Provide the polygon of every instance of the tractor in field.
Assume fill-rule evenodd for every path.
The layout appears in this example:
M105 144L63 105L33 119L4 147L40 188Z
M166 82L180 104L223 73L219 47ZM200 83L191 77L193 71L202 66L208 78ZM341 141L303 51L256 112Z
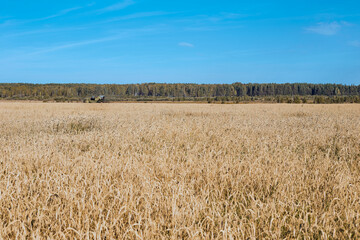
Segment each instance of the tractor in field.
M105 96L103 95L101 95L97 97L93 96L89 99L85 99L84 103L85 102L88 103L104 103L105 101Z

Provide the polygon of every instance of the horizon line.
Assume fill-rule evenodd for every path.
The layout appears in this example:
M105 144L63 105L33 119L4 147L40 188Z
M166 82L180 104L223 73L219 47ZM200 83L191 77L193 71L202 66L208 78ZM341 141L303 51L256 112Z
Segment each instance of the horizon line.
M35 85L133 85L154 84L159 84L174 85L178 84L189 85L223 85L244 84L244 85L251 84L256 84L260 85L265 84L272 85L270 84L277 85L293 84L324 85L332 85L353 86L360 86L360 82L359 84L355 84L351 83L352 84L342 83L322 83L300 82L292 82L294 83L288 82L282 83L270 82L266 83L266 82L243 82L221 83L194 83L190 82L184 83L179 82L175 83L159 82L154 82L132 83L87 83L75 82L71 83L71 82L58 83L54 82L44 83L40 83L18 82L0 82L0 85L5 84L14 84Z

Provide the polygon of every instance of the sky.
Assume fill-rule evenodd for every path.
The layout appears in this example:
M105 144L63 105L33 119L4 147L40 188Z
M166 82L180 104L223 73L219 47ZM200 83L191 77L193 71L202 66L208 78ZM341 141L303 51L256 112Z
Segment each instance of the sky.
M289 82L360 84L360 0L318 0L314 1L302 0L255 0L251 1L231 0L184 0L180 1L158 0L31 0L0 0L0 83L81 83L118 84L159 82L160 83L285 83Z

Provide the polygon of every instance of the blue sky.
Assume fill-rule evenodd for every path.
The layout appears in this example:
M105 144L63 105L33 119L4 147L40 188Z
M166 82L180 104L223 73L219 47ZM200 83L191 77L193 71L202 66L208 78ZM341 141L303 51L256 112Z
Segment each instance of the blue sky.
M178 83L227 83L240 82L275 83L297 82L360 84L360 1L320 0L315 1L299 0L286 1L194 0L171 1L167 0L80 0L76 1L64 0L60 1L50 0L0 0L0 82L57 83L132 83L155 82Z

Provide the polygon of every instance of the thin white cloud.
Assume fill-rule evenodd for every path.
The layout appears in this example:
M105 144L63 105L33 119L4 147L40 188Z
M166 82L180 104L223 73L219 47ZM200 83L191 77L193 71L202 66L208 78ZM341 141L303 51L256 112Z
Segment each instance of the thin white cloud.
M84 7L75 7L73 8L65 9L61 11L56 14L41 18L32 20L33 21L40 21L49 19L54 18L65 15L69 13L83 8Z
M150 17L161 16L173 14L175 13L168 12L157 11L153 12L141 12L127 15L110 19L105 22L111 22L124 20L128 20L142 18Z
M193 24L196 23L206 23L210 22L213 23L217 23L225 21L236 21L245 18L253 16L257 16L258 15L245 14L237 13L225 12L221 12L221 13L214 15L197 15L188 17L181 19L177 20L180 22L189 22Z
M33 52L28 55L37 55L37 54L53 52L60 50L77 47L87 45L99 43L104 42L112 41L117 40L123 38L123 36L114 36L112 37L102 38L76 42L60 45L52 47L44 48L34 52Z
M359 47L360 47L360 41L356 40L354 41L350 41L349 44L350 46Z
M187 47L192 48L195 46L193 44L186 42L180 42L178 45L182 47Z
M121 2L119 2L117 3L106 7L98 10L96 11L99 15L100 14L108 12L120 10L125 8L131 5L135 4L136 3L132 0L125 0Z
M188 27L182 28L186 31L194 31L198 32L205 31L216 31L225 30L236 29L240 29L244 27L241 25L237 25L235 26L218 26L204 27L206 26L200 27L202 26L196 27Z
M84 40L75 42L59 43L55 45L38 48L33 47L25 49L24 48L25 52L21 50L12 55L12 54L6 56L6 59L1 59L0 57L0 62L18 61L26 59L33 59L35 56L58 51L69 49L96 44L119 40L122 39L137 36L142 34L146 34L153 33L160 30L159 28L153 27L143 27L145 28L130 29L126 29L111 36L93 39L88 40Z
M30 19L24 20L20 20L14 19L8 20L0 24L0 26L8 26L22 24L30 23L35 22L42 21L58 17L63 16L71 12L84 8L84 7L72 7L74 8L70 8L62 10L55 14L40 18ZM88 7L93 6L90 4L85 7Z
M5 21L1 23L0 22L0 27L5 27L13 25L17 23L17 21L15 20L7 20Z
M96 3L96 2L92 2L86 5L88 7L94 6Z
M37 55L39 54L53 52L65 49L73 48L105 42L114 41L128 37L135 36L139 34L145 34L151 32L153 32L157 30L156 28L148 27L145 28L133 29L124 30L112 36L94 39L80 41L57 45L58 46L52 46L44 48L38 49L27 54L28 55Z
M48 28L35 30L29 31L16 32L8 34L0 35L1 38L7 38L23 36L28 35L34 35L50 33L66 32L71 31L77 31L87 29L84 27L74 27L70 28Z
M240 19L241 18L251 17L253 15L249 14L236 13L226 12L222 12L220 16L221 19L224 20Z
M335 35L341 30L343 26L348 26L349 24L350 23L346 23L346 24L342 22L339 23L335 21L333 22L327 23L321 22L314 26L312 26L305 28L306 31L312 33L329 36L334 35Z
M340 23L341 25L349 27L354 26L354 24L346 21L340 21Z
M217 15L211 16L203 16L205 21L216 22L224 21L229 20L235 20L244 18L252 16L253 15L247 14L233 13L227 12L223 12Z

